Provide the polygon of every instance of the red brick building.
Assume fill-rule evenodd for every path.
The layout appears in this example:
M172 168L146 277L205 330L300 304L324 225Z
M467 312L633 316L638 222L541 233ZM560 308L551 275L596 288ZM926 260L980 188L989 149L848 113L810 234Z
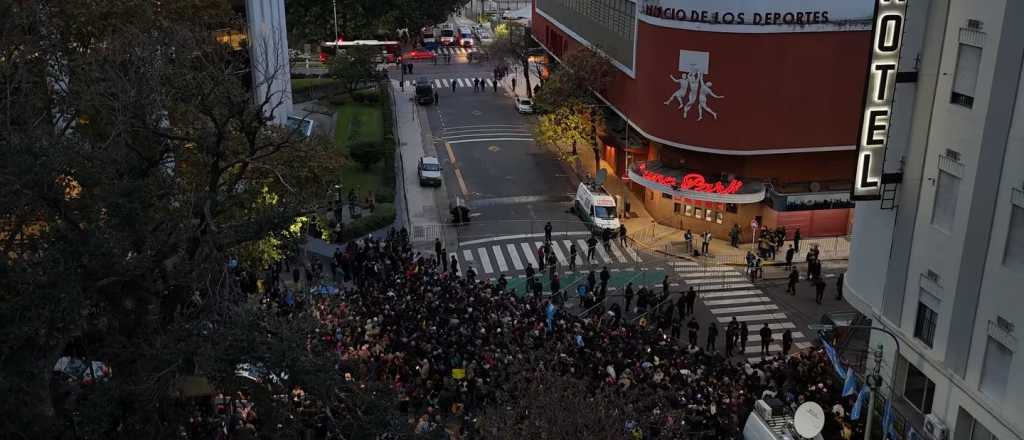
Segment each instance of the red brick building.
M531 25L534 37L555 61L566 52L583 45L600 49L618 68L605 97L607 127L600 132L602 167L629 184L630 191L643 198L646 209L661 223L700 231L709 230L722 239L734 223L743 227L744 237L750 237L751 220L770 227L786 225L789 232L800 226L804 236L847 234L850 225L849 182L855 166L857 135L868 61L873 2L866 0L535 0Z

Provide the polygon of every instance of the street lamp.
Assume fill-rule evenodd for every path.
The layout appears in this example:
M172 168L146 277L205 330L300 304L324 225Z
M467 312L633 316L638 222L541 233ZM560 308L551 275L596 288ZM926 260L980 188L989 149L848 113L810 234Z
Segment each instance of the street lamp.
M332 0L334 20L334 41L337 42L339 35L338 25L337 14L336 0Z
M865 375L867 383L871 390L869 396L868 412L865 424L865 435L864 440L871 440L871 437L875 399L882 381L880 374L881 364L883 355L881 343L875 353L875 366L873 372ZM865 329L882 332L892 337L896 345L896 352L901 354L901 348L899 338L891 331L883 328L871 326L859 325L851 325L847 328L858 329ZM832 326L826 326L822 327L818 327L819 331ZM892 373L895 375L895 366ZM886 433L882 432L883 439ZM895 383L893 378L890 383Z

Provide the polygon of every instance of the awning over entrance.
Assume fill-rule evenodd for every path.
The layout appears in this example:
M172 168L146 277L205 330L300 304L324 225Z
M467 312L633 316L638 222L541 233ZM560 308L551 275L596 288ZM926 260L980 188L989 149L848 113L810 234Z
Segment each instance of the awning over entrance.
M745 204L761 202L765 197L766 190L763 183L759 181L743 181L737 178L729 182L713 180L695 172L676 168L667 167L657 161L635 162L629 169L629 178L634 182L649 189L670 194L675 197L718 203Z

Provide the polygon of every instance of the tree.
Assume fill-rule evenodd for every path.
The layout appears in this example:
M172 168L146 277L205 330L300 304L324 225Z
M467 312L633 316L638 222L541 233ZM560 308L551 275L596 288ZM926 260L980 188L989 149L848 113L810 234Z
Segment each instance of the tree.
M0 438L51 438L74 431L78 438L171 438L188 419L172 395L180 379L201 374L216 388L230 391L242 387L233 372L239 362L259 362L272 371L289 371L290 384L308 384L307 393L326 403L339 401L329 354L304 348L315 323L308 314L294 313L286 320L253 304L225 260L247 247L288 228L296 218L315 211L342 162L326 145L292 136L267 120L278 99L261 82L278 77L281 66L257 66L263 79L252 85L248 53L217 44L212 31L239 26L226 1L215 2L219 7L191 8L139 0L108 3L0 1L0 106L0 189L0 391L0 405L6 416L0 424ZM53 366L62 354L103 361L113 368L109 381L69 393L51 393ZM269 419L282 406L250 384L253 398Z
M532 39L529 28L511 22L508 34L497 39L487 47L493 56L502 60L509 59L520 64L522 70L525 74L525 84L528 97L533 97L533 90L529 73L529 57L532 51L538 48L536 42Z
M336 55L330 59L328 67L329 74L338 80L345 92L350 94L364 84L379 79L381 75L377 68L377 58L380 54L371 48L362 47L347 49L345 53Z
M551 110L545 110L538 119L536 131L539 140L545 144L557 146L567 144L572 144L572 150L568 155L573 156L577 155L576 148L577 143L588 145L592 142L593 133L590 109L583 104L577 101L558 106Z
M616 73L616 69L605 55L590 48L582 47L566 53L562 58L560 63L541 87L535 98L535 103L539 109L552 111L558 107L601 104L595 94L604 93Z
M353 143L349 145L350 156L366 170L368 170L375 164L383 159L385 155L384 149L380 144L373 142L362 141Z
M347 39L366 39L381 36L391 37L397 29L407 29L414 34L423 27L443 22L458 7L464 3L459 0L381 0L373 1L351 0L336 0L336 6L339 32ZM294 43L332 41L337 37L334 33L334 19L335 5L331 1L317 0L289 0L286 4L286 14L290 33Z

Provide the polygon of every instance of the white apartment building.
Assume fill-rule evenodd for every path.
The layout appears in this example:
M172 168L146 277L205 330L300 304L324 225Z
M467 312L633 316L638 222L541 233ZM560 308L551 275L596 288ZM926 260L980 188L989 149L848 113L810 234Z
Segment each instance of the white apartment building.
M881 332L871 332L871 346L884 346L882 378L892 386L895 407L924 439L943 430L924 427L946 427L946 438L956 440L1024 440L1024 330L1024 71L1024 0L907 0L902 43L882 170L888 174L877 187L883 200L858 201L854 216L854 237L844 291L849 301L878 326L896 333L902 348L899 354L891 337Z
M274 123L284 125L293 111L290 67L288 50L286 18L284 0L244 0L244 5L247 27L247 33L251 62L252 85L255 99L259 102L266 102L267 115Z

